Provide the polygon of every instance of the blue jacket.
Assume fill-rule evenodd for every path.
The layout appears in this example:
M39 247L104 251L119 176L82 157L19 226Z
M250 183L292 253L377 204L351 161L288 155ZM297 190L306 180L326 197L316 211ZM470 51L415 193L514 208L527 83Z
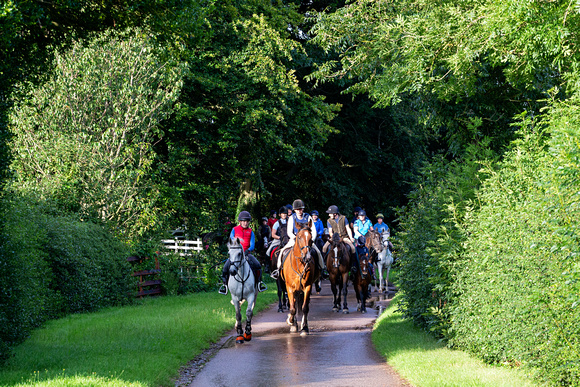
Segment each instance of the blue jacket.
M374 225L374 229L381 233L384 231L382 230L388 231L389 229L388 225L384 223L380 224L378 223Z

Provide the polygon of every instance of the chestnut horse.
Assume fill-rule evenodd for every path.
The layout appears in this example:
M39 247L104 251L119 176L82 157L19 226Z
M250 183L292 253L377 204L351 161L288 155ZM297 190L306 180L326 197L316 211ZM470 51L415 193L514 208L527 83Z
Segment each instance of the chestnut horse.
M333 303L333 311L338 312L340 308L342 291L344 290L344 300L342 312L346 314L349 313L347 305L348 284L350 264L350 248L343 242L337 233L334 233L329 245L326 263L327 269L329 274L329 278L334 298Z
M283 263L281 275L286 285L290 308L287 323L291 326L290 331L294 332L298 331L296 318L297 308L302 310L301 336L309 334L308 321L309 303L313 285L320 275L312 250L312 232L311 234L312 220L307 225L300 228L296 234L295 243L290 252Z
M356 295L358 305L356 309L362 313L366 313L366 301L369 297L369 286L371 283L372 277L369 271L369 263L370 257L365 256L363 257L359 256L359 266L356 274L354 277L353 285Z

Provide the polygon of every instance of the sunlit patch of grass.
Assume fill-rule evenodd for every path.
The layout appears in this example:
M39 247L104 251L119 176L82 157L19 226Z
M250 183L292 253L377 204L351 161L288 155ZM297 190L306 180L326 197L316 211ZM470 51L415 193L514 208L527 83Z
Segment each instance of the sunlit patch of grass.
M403 319L401 313L396 312L396 307L392 305L378 318L373 331L372 340L377 350L400 375L415 386L425 387L458 386L516 386L520 387L534 386L530 376L524 374L523 370L490 366L464 352L450 349L423 331L414 326L412 322Z
M179 368L221 338L225 332L233 328L235 319L230 297L212 293L198 293L191 295L147 299L137 305L127 307L111 308L94 313L72 315L65 318L49 322L46 326L33 332L32 336L16 349L14 355L0 371L0 386L66 386L81 385L114 386L120 385L141 386L171 385L171 380L178 375ZM276 297L274 289L258 295L255 311L259 311L274 302Z

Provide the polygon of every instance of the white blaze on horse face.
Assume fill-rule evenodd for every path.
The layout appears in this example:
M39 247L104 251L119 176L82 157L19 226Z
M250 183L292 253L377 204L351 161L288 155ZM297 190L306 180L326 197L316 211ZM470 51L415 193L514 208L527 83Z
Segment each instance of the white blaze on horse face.
M333 249L335 257L337 257L338 253L338 248L337 247L333 247L335 248Z

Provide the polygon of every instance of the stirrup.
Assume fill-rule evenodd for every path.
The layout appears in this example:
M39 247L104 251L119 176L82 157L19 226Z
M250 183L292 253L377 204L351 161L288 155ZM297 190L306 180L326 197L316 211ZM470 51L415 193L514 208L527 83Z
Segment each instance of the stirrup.
M279 271L280 270L276 269L270 273L270 277L274 279L278 279L279 275Z
M267 289L267 287L261 280L258 284L258 291L261 292L266 291Z
M224 284L223 283L218 291L219 294L227 295L228 291L228 289L226 285Z

